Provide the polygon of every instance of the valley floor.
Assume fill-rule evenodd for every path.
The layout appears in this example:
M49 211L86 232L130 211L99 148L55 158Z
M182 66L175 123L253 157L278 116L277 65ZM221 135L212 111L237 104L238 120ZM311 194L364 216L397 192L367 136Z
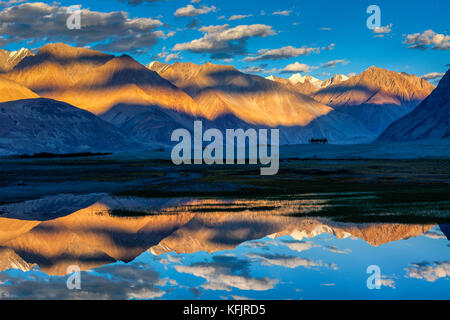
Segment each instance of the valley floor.
M52 159L16 159L8 158L0 161L0 204L12 203L59 194L79 194L100 193L123 196L151 198L216 198L220 197L237 198L243 197L250 198L287 197L301 194L332 193L375 192L379 195L372 207L366 203L361 204L359 212L353 210L343 217L340 211L322 213L327 216L335 215L341 219L360 220L359 214L371 215L367 220L373 220L378 212L383 214L383 203L404 203L414 206L426 203L432 205L436 204L436 221L449 219L450 169L450 159L443 156L450 150L440 146L436 147L416 146L410 150L422 154L425 158L413 159L381 159L383 150L385 157L395 155L400 148L389 147L382 145L338 146L329 145L325 146L311 145L282 147L279 173L274 176L260 176L260 165L205 166L207 165L175 166L167 157L167 153L163 152L112 155L84 158ZM403 210L398 210L414 220L428 220L430 215L411 217L412 208L405 206ZM379 217L379 220L403 220L398 217ZM324 157L331 154L336 159L317 159L318 155ZM363 159L370 155L380 157L380 159ZM356 158L357 153L361 159Z

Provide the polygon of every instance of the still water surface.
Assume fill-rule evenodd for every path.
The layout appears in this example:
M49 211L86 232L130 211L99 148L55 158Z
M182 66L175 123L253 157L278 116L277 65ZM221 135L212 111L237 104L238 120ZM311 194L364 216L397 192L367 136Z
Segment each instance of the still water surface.
M314 213L335 204L336 194L290 196L284 199L147 199L111 197L103 194L53 196L0 207L0 297L14 299L285 299L450 299L450 224L352 223L337 222L329 217L320 217ZM368 278L367 267L377 265L381 271L380 289L370 290L367 285ZM81 269L81 290L69 290L66 285L72 265ZM339 194L340 201L355 200L364 201L374 198L373 193Z

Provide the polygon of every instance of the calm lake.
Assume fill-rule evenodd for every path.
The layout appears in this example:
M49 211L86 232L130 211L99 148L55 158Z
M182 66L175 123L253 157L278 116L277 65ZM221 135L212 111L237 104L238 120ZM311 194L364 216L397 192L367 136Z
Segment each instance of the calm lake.
M352 205L361 210L361 203L376 203L378 196L375 192L341 193L317 193L247 199L219 198L172 198L168 199L123 197L114 197L103 193L79 195L70 194L49 196L18 203L0 205L0 298L8 299L257 299L450 299L450 224L444 222L409 221L401 223L387 219L350 222L333 218L327 213L351 210ZM448 201L423 203L412 203L409 208L422 217L428 213L439 216L439 209L448 215ZM401 212L404 207L383 201L384 217L389 217L391 212ZM78 268L81 272L79 276L80 289L67 289L77 275L73 273ZM380 270L378 281L373 279L374 272L369 267Z

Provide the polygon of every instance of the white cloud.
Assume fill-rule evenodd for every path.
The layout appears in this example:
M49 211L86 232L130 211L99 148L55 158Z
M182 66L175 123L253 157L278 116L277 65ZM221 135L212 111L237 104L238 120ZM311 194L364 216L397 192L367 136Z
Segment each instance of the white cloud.
M154 33L155 29L163 25L160 20L148 18L129 18L128 13L122 11L104 12L93 11L86 9L81 9L81 30L70 30L66 27L67 13L67 8L57 4L35 3L25 3L15 6L8 7L0 11L0 34L7 34L9 38L3 38L2 43L5 44L27 41L31 44L43 40L50 42L66 41L81 46L89 46L94 43L93 48L103 50L120 52L125 51L132 51L149 50L151 46L157 42L160 32Z
M283 59L307 55L311 53L315 53L317 54L321 52L321 48L317 47L308 47L304 46L300 48L297 48L292 46L282 47L283 48L268 50L270 49L262 49L258 51L257 56L253 57L246 57L243 61L251 62L265 60L272 60Z
M389 287L393 289L396 289L395 281L392 279L388 278L385 276L383 276L379 281L381 286Z
M413 267L406 269L408 273L406 277L419 279L423 279L429 282L434 282L441 278L445 278L450 276L450 261L445 261L441 262L427 262L412 264Z
M386 34L391 32L393 24L392 23L386 26L379 27L375 27L373 30L374 33L379 34Z
M188 51L196 53L210 53L212 58L230 58L235 55L246 53L247 40L253 37L265 37L276 34L272 27L264 24L255 24L251 25L240 25L233 28L229 28L229 25L224 25L203 27L198 30L205 34L202 38L196 39L189 42L176 44L173 48L174 51Z
M273 12L273 16L274 15L289 16L292 12L292 10L284 10L282 11L277 11Z
M323 267L332 268L334 271L338 268L335 264L325 264L320 261L314 261L310 259L300 257L281 254L255 254L251 253L246 256L253 259L260 259L264 265L270 265L281 266L287 268L292 268L290 269L301 267L309 268L318 267Z
M252 67L248 67L242 71L245 73L260 73L265 71L264 68L257 66L250 66Z
M170 62L174 60L178 60L183 58L180 57L181 53L179 52L180 53L176 53L168 54L165 58L165 62Z
M251 14L247 14L249 15L233 15L228 19L229 21L240 20L246 18L254 16Z
M410 34L405 36L404 44L408 44L410 49L421 49L426 50L424 49L446 50L450 50L450 36L443 34L439 34L430 29L422 33L418 33Z
M421 77L422 79L427 80L433 80L442 78L445 74L445 73L432 72L427 74L426 74Z
M320 263L307 259L299 257L290 256L282 255L267 255L249 254L248 257L251 258L256 258L261 259L263 264L280 266L293 269L301 266L307 268L316 267L320 266Z
M283 69L282 68L281 73L296 73L300 72L307 73L318 68L319 67L309 66L307 65L302 63L296 62L292 64L290 64Z
M174 15L177 17L192 17L205 14L216 11L216 7L215 6L207 7L209 6L204 6L197 8L190 4L185 7L178 8L175 12Z
M324 246L324 249L328 250L328 251L340 254L348 254L352 251L350 249L340 250L338 247L334 246Z
M248 261L231 257L218 257L216 256L212 262L206 263L197 263L189 266L183 265L178 265L174 267L178 272L190 274L206 279L206 283L202 285L203 288L209 290L219 290L230 291L234 288L242 290L265 291L273 288L278 282L277 280L266 277L260 278L254 278L249 275L248 269Z
M333 68L338 64L342 64L344 65L349 63L349 61L345 59L337 59L339 60L335 60L329 61L321 65L322 68Z
M297 241L293 241L291 242L283 242L283 244L289 248L291 250L299 252L306 251L319 246L314 244L311 242Z

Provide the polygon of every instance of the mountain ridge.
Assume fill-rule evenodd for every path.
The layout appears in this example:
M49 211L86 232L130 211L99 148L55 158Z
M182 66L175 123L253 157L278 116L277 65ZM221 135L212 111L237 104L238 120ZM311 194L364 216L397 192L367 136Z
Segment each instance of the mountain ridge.
M330 141L347 143L359 136L368 141L370 133L360 127L358 123L346 116L336 112L330 107L320 103L305 95L290 89L282 84L253 75L243 73L232 66L217 65L209 63L201 65L177 62L171 65L152 64L156 70L160 70L160 75L173 83L178 87L186 92L195 100L206 119L213 121L225 115L231 115L253 126L282 127L285 132L285 143L305 143L311 138L317 136L323 137L327 136ZM352 128L352 134L346 133L343 126Z
M432 92L435 87L425 80L413 75L388 70L372 66L358 75L351 77L347 80L320 90L312 95L313 98L334 108L358 119L372 132L378 136L393 122L411 111L424 99Z
M127 136L117 128L85 110L81 110L64 102L43 98L11 101L0 103L0 138L0 154L25 154L45 152L60 153L111 151L139 149L143 147Z
M43 97L54 99L68 103L96 114L104 113L115 105L123 103L147 105L157 105L189 113L196 112L196 106L192 99L186 94L161 77L155 72L151 71L127 55L123 55L119 57L84 48L78 48L60 43L55 44L48 44L40 49L36 55L23 61L4 76L29 88Z
M411 112L390 125L380 136L377 141L405 141L416 140L439 139L450 139L450 68L442 78L434 91Z

